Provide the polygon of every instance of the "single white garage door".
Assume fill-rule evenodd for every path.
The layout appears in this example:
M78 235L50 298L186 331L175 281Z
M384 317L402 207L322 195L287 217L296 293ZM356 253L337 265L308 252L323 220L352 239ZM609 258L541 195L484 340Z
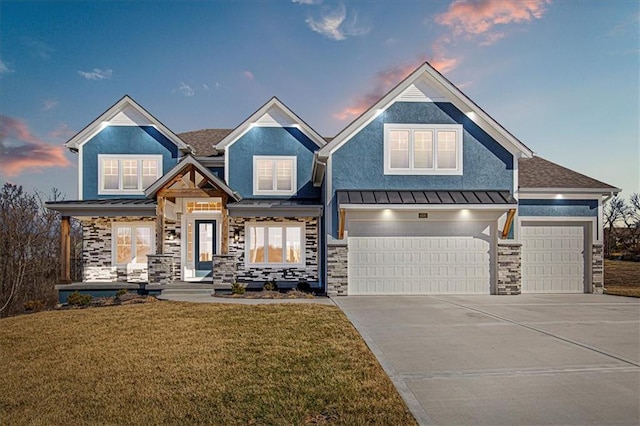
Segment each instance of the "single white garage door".
M585 260L584 256L585 234L583 226L563 226L530 225L521 227L522 237L522 293L583 293L585 289Z
M350 295L435 294L490 294L490 244L487 240L469 236L424 237L386 237L348 237L348 277L349 284L348 291Z

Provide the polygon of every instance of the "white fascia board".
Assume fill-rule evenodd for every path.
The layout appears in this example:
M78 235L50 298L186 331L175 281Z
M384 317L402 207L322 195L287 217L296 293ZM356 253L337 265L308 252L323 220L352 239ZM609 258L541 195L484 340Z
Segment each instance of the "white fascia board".
M104 123L109 121L126 107L129 106L134 109L143 116L165 136L175 144L180 150L187 151L192 149L174 133L130 97L126 95L78 133L65 143L66 147L73 150L78 149L85 143L102 130L105 128Z
M519 192L521 197L531 198L532 194L538 195L545 194L562 194L560 195L569 194L590 194L594 196L598 196L616 194L622 191L620 188L613 188L609 189L603 188L519 188Z
M430 210L451 211L467 210L490 211L504 211L517 208L517 204L499 204L487 205L465 204L380 204L340 204L339 209L356 211L379 210L387 210L420 211Z
M533 157L533 151L527 147L487 114L443 76L427 63L424 63L410 75L341 132L319 152L320 157L327 157L337 150L355 134L368 124L381 112L385 110L412 84L424 74L429 82L435 86L437 90L441 91L447 99L498 142L513 155L519 155L527 157Z
M563 200L598 200L602 199L602 194L596 193L563 193L524 193L520 192L518 200Z
M221 150L225 150L239 139L252 128L255 123L272 109L277 108L301 129L305 135L311 139L318 147L322 148L326 143L324 139L314 130L308 125L289 108L276 97L272 97L271 99L239 125L228 135L216 145L216 149Z

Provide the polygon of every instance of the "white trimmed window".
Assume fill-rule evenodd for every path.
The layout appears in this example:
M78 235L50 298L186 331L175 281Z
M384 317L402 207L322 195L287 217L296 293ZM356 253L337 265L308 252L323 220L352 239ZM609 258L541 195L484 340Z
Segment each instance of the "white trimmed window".
M253 195L293 195L296 191L296 156L253 156Z
M155 225L146 223L114 223L112 229L112 265L140 264L147 265L147 255L155 253Z
M384 124L384 174L392 175L462 175L462 125L434 125Z
M247 267L264 266L304 266L304 248L305 244L304 229L304 224L295 222L287 223L282 223L261 222L257 223L248 223L245 225L246 247L245 262Z
M142 194L144 190L159 178L162 173L162 155L122 155L100 154L98 157L98 166L99 194L126 194L133 195Z

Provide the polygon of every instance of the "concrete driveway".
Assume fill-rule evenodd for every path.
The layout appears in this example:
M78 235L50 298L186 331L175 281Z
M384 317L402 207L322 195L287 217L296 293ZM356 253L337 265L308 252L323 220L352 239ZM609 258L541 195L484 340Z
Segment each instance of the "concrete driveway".
M640 424L640 299L585 294L581 295L456 296L363 296L337 297L333 299L354 324L387 372L420 423L448 425L471 424L580 424Z

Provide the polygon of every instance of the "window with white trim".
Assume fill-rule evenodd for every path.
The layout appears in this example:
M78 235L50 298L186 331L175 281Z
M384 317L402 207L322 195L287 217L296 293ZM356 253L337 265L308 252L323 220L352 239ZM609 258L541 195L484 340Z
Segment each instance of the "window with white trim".
M388 175L462 175L462 125L456 125L384 124L384 173Z
M112 265L140 264L147 264L147 255L155 253L155 225L146 223L114 223L112 229Z
M144 190L158 179L162 173L162 155L123 155L101 154L98 157L98 185L98 194L142 194Z
M296 191L296 156L253 156L253 195L293 195Z
M248 267L257 266L304 266L304 248L305 244L304 229L304 224L298 223L261 222L259 223L248 223L245 225L246 247L245 263Z

